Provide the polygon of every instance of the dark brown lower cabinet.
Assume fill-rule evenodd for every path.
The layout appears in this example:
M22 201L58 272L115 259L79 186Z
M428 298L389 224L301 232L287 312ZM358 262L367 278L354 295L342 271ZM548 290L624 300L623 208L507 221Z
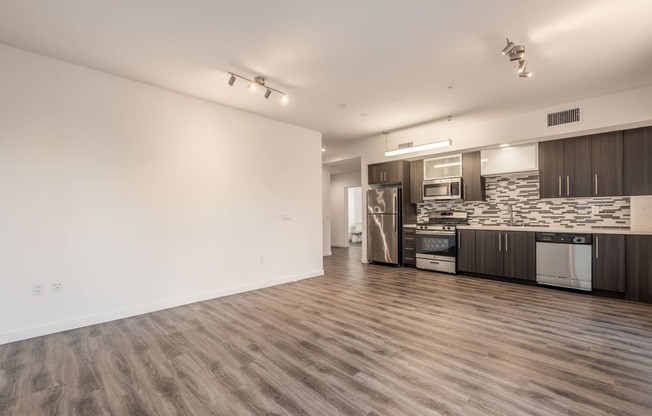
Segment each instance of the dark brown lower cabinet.
M475 247L476 258L475 263L475 272L483 274L527 280L535 280L536 274L536 255L535 234L531 232L509 231L511 232L476 230Z
M536 250L535 233L531 232L508 232L504 234L504 276L517 279L536 280Z
M636 235L627 235L625 238L625 258L626 276L625 299L648 303L652 303L652 236Z
M595 289L618 292L625 292L625 235L594 234L592 248L593 253L592 266L592 272L593 288Z
M476 230L458 230L457 249L457 270L460 271L475 273L476 269L475 262L476 252Z
M409 227L403 227L403 262L404 266L409 267L416 267L415 246L416 248L415 235L415 228Z

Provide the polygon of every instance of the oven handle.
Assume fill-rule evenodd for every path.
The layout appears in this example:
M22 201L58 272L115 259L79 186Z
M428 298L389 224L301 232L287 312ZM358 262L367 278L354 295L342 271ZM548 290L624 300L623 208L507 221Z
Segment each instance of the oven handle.
M416 230L415 234L418 235L440 235L455 236L457 232L453 231L432 231L420 230Z

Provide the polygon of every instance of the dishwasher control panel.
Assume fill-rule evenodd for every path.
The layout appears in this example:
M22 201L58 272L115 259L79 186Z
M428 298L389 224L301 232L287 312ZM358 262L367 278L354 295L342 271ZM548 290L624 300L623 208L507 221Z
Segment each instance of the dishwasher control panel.
M592 234L564 233L537 232L535 238L537 242L542 242L562 244L581 244L588 245L592 244Z

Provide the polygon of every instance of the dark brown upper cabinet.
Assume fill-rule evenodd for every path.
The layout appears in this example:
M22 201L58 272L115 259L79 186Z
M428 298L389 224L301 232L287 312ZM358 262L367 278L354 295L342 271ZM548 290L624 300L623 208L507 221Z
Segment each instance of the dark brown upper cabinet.
M483 201L485 197L484 178L481 177L481 162L480 151L476 152L466 153L462 155L462 180L463 190L462 199L465 201Z
M581 197L614 196L623 196L623 135L621 131L605 133L539 143L540 193L540 198Z
M623 131L623 169L624 195L630 196L643 195L652 195L652 126Z
M368 185L374 185L401 183L406 175L404 175L404 167L406 162L399 160L400 161L386 162L368 165Z
M423 203L423 183L424 173L423 166L424 162L423 159L419 160L410 162L410 203L413 204Z
M540 198L585 197L592 197L591 176L591 138L585 136L539 143Z

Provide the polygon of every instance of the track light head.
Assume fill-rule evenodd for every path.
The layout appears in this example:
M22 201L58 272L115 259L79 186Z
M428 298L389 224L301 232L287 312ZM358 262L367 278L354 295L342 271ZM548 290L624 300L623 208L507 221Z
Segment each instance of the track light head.
M518 72L521 73L525 71L527 62L526 60L519 60Z
M502 51L502 55L506 55L511 52L515 45L513 42L509 41L508 37L507 39L506 37L507 45Z
M524 45L516 45L510 53L509 55L510 61L522 60L524 57L525 49Z
M236 80L235 74L234 76L232 73L228 82L229 87L230 86L233 86Z
M524 70L524 71L519 73L519 77L525 77L530 78L532 75L532 73L528 71Z
M265 99L268 99L274 91L280 95L280 102L284 104L287 103L288 99L287 94L281 91L265 84L265 78L261 76L257 76L252 79L231 72L227 72L230 76L228 83L231 86L233 86L236 80L236 78L240 78L247 82L247 88L251 91L255 91L260 87L264 90L264 94Z
M264 96L267 100L271 94L271 90L268 88L267 88L265 93Z

